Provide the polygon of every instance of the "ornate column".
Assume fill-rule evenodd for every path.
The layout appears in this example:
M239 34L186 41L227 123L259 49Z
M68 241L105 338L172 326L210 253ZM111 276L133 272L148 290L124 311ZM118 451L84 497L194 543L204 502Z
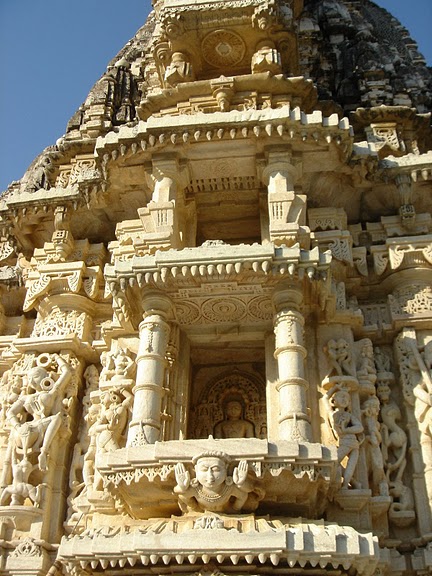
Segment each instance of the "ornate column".
M301 164L299 159L292 157L290 150L283 149L271 149L268 154L267 164L262 170L262 179L268 188L269 236L270 241L278 245L284 244L291 245L298 241L302 242L302 237L306 233L302 228L306 223L306 196L295 193L295 183L301 172Z
M148 185L153 188L152 200L146 206L139 209L138 214L146 231L146 241L153 250L160 248L174 248L181 249L186 244L191 242L190 236L195 234L193 222L189 222L190 218L189 211L185 204L184 189L188 182L187 165L185 161L180 159L175 155L165 154L153 154L152 163L147 166L146 177ZM186 222L191 225L192 231L187 228Z
M304 319L299 309L302 299L302 292L299 287L291 285L283 285L275 292L273 299L276 309L274 320L274 329L276 337L275 356L278 364L279 378L277 389L279 393L279 434L281 439L307 441L312 441L312 432L307 408L306 393L308 384L304 377L304 361L307 353L303 343L303 333Z
M171 303L168 297L161 293L150 293L145 296L143 303L144 311L144 318L139 327L140 340L137 358L137 369L136 384L134 388L134 403L131 424L130 422L127 445L134 446L154 443L158 440L161 426L161 404L167 363L166 354L170 329L167 318L171 308Z

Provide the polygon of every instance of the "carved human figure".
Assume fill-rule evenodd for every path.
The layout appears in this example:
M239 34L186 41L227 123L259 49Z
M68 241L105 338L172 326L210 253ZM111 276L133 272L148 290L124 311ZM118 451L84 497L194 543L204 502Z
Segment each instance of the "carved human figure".
M215 438L250 438L255 436L255 432L253 423L247 420L243 419L243 405L238 401L232 400L227 402L224 408L224 412L225 418L215 426L214 433Z
M195 467L195 478L191 480L190 475L181 462L175 465L175 473L177 484L174 489L174 493L178 495L180 508L183 512L192 511L227 512L239 512L245 504L249 495L254 489L254 484L248 478L248 463L244 460L240 461L238 467L234 468L233 476L229 478L227 469L231 457L221 452L205 452L193 458L193 463Z
M7 505L9 498L11 506L23 505L26 498L29 498L35 507L39 507L41 498L41 490L44 484L39 484L35 486L29 482L30 475L36 467L25 457L21 460L18 458L16 453L12 453L12 483L4 488L0 495L0 506Z
M57 363L59 375L57 380L53 380L47 370L41 366L37 366L31 369L27 376L27 385L23 391L7 412L7 419L13 429L11 435L12 450L23 459L30 459L31 454L38 453L38 466L41 471L47 471L48 451L54 439L62 424L62 409L64 401L64 392L72 377L72 370L68 363L57 354L53 354L53 360Z
M119 391L111 389L102 393L101 398L101 410L95 422L91 427L89 431L90 436L95 436L95 447L97 452L111 452L121 447L123 435L127 424L129 413L129 409L132 399L132 394L126 390Z
M371 340L366 338L359 342L360 346L359 356L357 364L357 376L359 380L364 379L370 380L374 384L376 380L376 370L374 361L374 357L373 346Z
M390 399L390 388L387 386L378 386L378 394L381 400L381 420L382 448L387 480L390 482L397 482L402 480L403 474L406 467L407 435L397 423L402 417L400 409L397 404Z
M339 441L338 452L338 460L340 464L347 458L346 464L342 474L343 480L342 488L347 489L351 486L357 489L358 483L353 481L353 476L358 462L360 445L363 440L362 436L364 429L360 420L349 411L351 402L349 393L346 389L336 386L329 390L327 394L327 401L333 409L331 416L333 430Z
M18 398L21 390L20 381L20 376L12 374L10 369L3 374L1 381L0 396L0 426L3 426L7 421L7 412L12 405Z
M101 355L102 370L100 378L102 382L110 382L118 384L124 383L125 380L133 378L135 369L135 363L125 349L120 347L114 352L103 352Z
M122 348L119 348L113 356L114 370L116 375L122 376L125 378L129 377L134 367L134 363L130 356L126 353L128 352Z
M391 373L391 364L390 359L387 354L384 353L380 347L375 347L374 352L374 359L377 372L382 372Z
M373 495L388 496L388 486L384 468L384 462L381 447L382 438L378 418L380 411L380 401L376 396L372 396L363 403L362 410L365 427L365 446L368 471Z
M86 369L83 375L86 383L86 393L82 402L83 406L84 422L78 441L74 448L70 472L70 486L71 492L68 499L72 500L81 489L93 484L94 475L95 441L95 435L89 435L89 429L96 421L100 411L100 405L92 402L91 397L98 388L99 380L99 371L95 365L89 365ZM82 474L82 482L80 479L80 471Z
M336 341L333 339L328 342L325 348L331 368L330 371L329 376L333 375L342 376L346 375L351 376L355 376L355 369L353 366L353 361L350 347L347 341L342 338Z

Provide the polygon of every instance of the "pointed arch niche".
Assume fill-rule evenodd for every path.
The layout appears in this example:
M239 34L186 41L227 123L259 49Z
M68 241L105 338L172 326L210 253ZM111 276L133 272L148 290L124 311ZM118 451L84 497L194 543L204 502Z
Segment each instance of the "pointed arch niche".
M267 438L267 432L265 380L258 366L252 364L245 368L240 369L236 367L229 368L225 367L205 382L206 370L199 371L194 379L193 387L200 392L195 395L196 399L191 411L189 438L207 438L211 435L215 437L226 437L222 431L223 424L226 420L228 403L235 403L242 405L240 419L244 421L242 430L247 431L246 437ZM232 437L243 437L242 433Z

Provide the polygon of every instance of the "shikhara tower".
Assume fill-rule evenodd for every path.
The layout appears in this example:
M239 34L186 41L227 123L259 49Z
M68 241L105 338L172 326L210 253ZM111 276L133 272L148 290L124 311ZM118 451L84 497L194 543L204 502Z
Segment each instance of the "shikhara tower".
M70 122L64 137L37 158L20 182L13 182L0 198L1 252L0 571L0 576L188 575L427 575L432 571L432 230L431 74L406 31L386 12L369 0L159 0L144 26L112 62Z

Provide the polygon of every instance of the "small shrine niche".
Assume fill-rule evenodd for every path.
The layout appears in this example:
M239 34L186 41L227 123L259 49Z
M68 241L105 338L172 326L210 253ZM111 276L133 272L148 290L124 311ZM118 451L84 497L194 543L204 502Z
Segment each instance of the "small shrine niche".
M190 438L207 438L211 436L215 438L259 438L263 439L267 437L267 429L265 387L264 380L258 375L234 369L219 375L211 380L204 388L192 412Z

